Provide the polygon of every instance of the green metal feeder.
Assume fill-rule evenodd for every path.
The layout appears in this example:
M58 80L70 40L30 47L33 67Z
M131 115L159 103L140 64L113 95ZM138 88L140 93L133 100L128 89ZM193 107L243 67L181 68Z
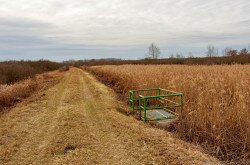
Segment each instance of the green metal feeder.
M130 90L129 93L129 102L131 106L131 111L139 113L140 117L140 119L146 122L150 121L175 120L178 116L177 109L179 108L180 109L179 113L182 113L184 104L183 98L183 94L179 92L176 92L160 88L151 88L147 89L135 90Z

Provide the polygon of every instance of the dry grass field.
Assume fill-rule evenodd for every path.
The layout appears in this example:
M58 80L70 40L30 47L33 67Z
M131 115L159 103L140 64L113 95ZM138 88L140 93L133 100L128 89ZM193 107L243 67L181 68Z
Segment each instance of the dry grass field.
M80 165L85 164L100 164L102 165L123 164L129 165L136 164L140 165L151 164L163 165L168 164L181 164L185 165L196 164L202 164L217 165L221 163L218 160L202 152L202 149L178 139L168 132L154 128L142 123L131 116L127 116L117 111L121 105L126 106L117 100L115 94L111 89L97 81L93 76L88 73L76 68L72 68L66 72L58 84L50 88L36 100L30 102L24 101L7 113L0 116L0 165L27 164L34 164L38 165L51 164L57 165L68 164Z
M184 109L183 119L173 126L177 135L186 140L201 144L212 154L226 161L233 161L247 163L249 160L250 139L249 132L250 121L249 117L250 109L250 65L215 65L211 66L163 65L121 65L119 66L99 66L86 68L87 70L98 77L101 81L110 86L124 99L128 97L128 90L133 89L156 87L164 88L184 93L185 108Z

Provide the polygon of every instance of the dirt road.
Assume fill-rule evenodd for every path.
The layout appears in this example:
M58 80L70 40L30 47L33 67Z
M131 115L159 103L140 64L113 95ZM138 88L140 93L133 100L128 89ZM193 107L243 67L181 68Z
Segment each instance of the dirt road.
M194 164L219 164L219 162L213 158L200 152L197 148L175 138L168 132L151 127L137 120L131 116L127 116L117 111L119 104L115 97L115 94L107 87L100 83L89 74L79 69L73 68L65 74L61 82L47 91L39 100L30 103L26 102L21 103L18 107L14 108L9 112L0 117L0 164L102 164Z

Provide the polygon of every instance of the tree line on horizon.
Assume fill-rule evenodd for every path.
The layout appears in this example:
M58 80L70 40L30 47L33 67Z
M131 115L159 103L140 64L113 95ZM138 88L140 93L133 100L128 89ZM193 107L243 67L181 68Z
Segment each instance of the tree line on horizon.
M249 54L249 50L246 48L240 49L242 50L233 49L229 47L226 47L226 48L222 50L222 56L232 56L243 55L247 55ZM161 52L159 46L153 43L152 42L148 48L148 51L146 55L145 59L158 59L160 56ZM212 45L213 44L208 44L206 48L207 49L206 53L206 57L216 57L220 56L219 53L219 49ZM171 58L187 58L184 55L177 53L175 54L177 55L172 54L168 57ZM189 52L188 57L189 58L194 58L194 57L191 52ZM250 45L249 46L250 48Z

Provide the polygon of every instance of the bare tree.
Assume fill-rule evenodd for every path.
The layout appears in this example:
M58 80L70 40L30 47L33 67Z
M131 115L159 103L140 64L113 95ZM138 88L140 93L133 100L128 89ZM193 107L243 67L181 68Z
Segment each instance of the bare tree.
M248 51L246 48L243 48L239 53L239 55L247 55Z
M176 58L185 58L184 55L177 53L176 54Z
M188 54L188 58L194 58L193 54L191 53L193 52L189 52Z
M223 56L234 56L238 55L238 51L234 49L230 48L225 48L222 53L223 53Z
M159 58L160 54L160 48L153 43L149 46L148 53L149 57L154 58L152 59L156 59Z
M228 56L229 52L233 49L229 47L227 47L223 50L222 51L223 56Z
M171 54L169 58L175 58L174 54Z
M218 56L218 49L216 49L213 45L209 44L208 46L207 44L207 54L206 52L207 56L208 57L213 57Z
M238 53L238 51L236 50L231 50L227 52L227 56L236 56Z

